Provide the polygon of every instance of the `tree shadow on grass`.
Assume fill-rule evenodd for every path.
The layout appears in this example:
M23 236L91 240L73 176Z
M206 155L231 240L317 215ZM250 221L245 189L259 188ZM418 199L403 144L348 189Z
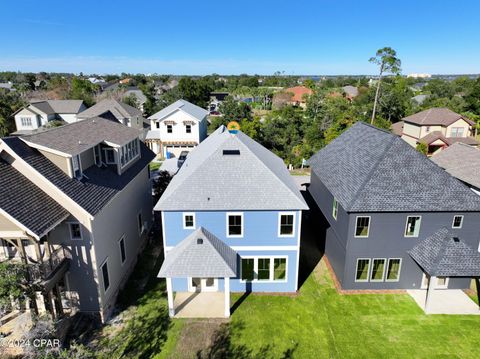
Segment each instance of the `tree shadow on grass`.
M279 356L278 354L272 353L272 347L270 344L262 346L257 352L244 345L236 345L232 344L231 337L232 331L237 331L241 330L245 327L242 322L232 322L222 324L218 330L214 333L211 346L205 349L197 352L197 359L247 359L260 358L258 359L279 358L286 359L292 357L298 346L296 343L293 347L286 350Z

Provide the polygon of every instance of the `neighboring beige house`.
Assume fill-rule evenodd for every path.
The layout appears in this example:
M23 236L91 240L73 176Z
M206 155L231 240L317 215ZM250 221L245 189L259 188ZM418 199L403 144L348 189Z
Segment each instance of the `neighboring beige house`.
M467 118L446 108L432 108L407 117L403 119L403 125L401 138L415 148L420 142L428 146L428 154L431 155L449 146L454 143L459 142L472 146L478 146L478 143L474 137L476 134L475 123Z
M100 118L95 118L74 123L24 137L7 137L0 140L0 261L21 261L28 265L30 280L36 289L35 303L28 301L19 305L24 308L37 308L40 313L48 311L55 317L79 311L99 314L102 320L109 317L119 291L132 270L152 224L152 193L148 166L154 155L138 138L137 131L112 121Z
M140 138L143 140L148 127L144 122L142 111L125 103L112 99L104 99L86 110L77 115L79 119L89 119L99 117L119 122L128 127L136 128L140 133Z
M156 153L165 158L178 157L182 151L190 151L207 137L207 119L208 111L185 100L180 99L158 112L149 117L151 130L147 134L145 141L151 150Z
M44 101L31 101L30 105L17 111L14 115L17 131L13 134L18 135L29 134L43 126L47 125L48 122L58 120L68 123L76 122L78 113L86 109L86 107L82 100L46 100Z

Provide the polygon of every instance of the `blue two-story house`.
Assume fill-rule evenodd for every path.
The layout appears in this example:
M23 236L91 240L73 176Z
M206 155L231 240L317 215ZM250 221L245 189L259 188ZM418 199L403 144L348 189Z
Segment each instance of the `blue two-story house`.
M230 292L296 292L298 285L299 252L302 211L309 208L281 159L240 131L232 134L222 125L193 151L173 179L155 207L155 211L161 211L165 259L158 276L167 278L170 314L174 316L176 307L172 293L191 293L220 292L225 298L224 316L230 316Z
M310 159L311 170L311 181L309 191L329 224L326 234L325 254L343 290L380 290L403 289L411 290L434 289L469 289L471 279L480 277L480 226L480 197L459 181L395 135L366 124L358 122Z

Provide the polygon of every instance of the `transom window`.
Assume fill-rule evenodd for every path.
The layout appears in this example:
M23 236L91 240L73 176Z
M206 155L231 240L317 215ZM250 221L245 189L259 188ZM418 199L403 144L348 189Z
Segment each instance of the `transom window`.
M367 282L369 277L369 275L370 259L357 259L356 273L356 277L355 281L358 282Z
M355 237L368 237L369 233L370 216L359 216L357 217L356 218L356 224Z
M392 258L388 260L387 268L386 279L387 282L392 281L390 282L398 281L400 276L401 263L401 259L399 258Z
M371 272L370 279L372 282L375 281L383 281L384 277L385 268L386 260L384 259L373 259Z
M256 257L254 258L241 258L241 281L285 281L287 277L287 257Z
M186 124L186 133L190 134L192 129L192 125L190 124Z
M453 219L452 228L454 228L458 229L462 228L463 222L463 215L455 215Z
M79 223L69 223L70 233L71 239L74 240L81 240L82 238L81 228Z
M183 225L184 229L191 229L195 228L195 214L193 213L184 213L183 216Z
M172 133L173 131L173 125L171 124L167 124L167 133Z
M21 125L25 127L31 127L32 125L32 121L30 117L22 117L21 120Z
M451 137L463 137L464 129L463 127L453 127L451 130Z
M338 203L336 199L334 197L333 202L332 216L335 220L337 219L338 211Z
M284 236L286 237L295 235L294 234L294 225L295 215L292 211L292 213L280 213L279 216L279 236L283 237Z
M243 235L243 214L241 213L227 213L227 237L242 237Z
M408 216L407 219L405 231L405 237L418 237L421 223L421 217L419 216Z

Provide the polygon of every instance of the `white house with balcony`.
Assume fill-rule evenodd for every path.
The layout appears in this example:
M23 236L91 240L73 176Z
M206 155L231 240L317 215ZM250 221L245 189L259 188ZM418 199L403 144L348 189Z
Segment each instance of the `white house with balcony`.
M149 117L151 124L151 129L147 134L145 142L152 151L165 158L178 157L182 151L190 151L207 137L207 119L208 111L187 101L182 99L175 102L158 112Z

